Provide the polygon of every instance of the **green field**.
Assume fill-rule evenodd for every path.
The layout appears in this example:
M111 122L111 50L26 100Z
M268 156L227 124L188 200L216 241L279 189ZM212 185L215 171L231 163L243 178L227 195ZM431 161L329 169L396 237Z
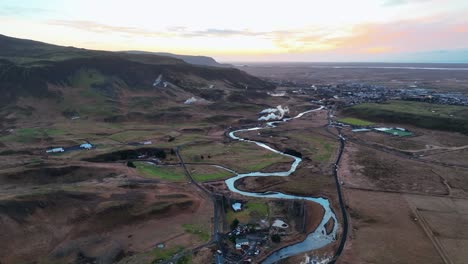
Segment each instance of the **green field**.
M24 128L15 130L12 134L0 137L0 141L6 141L4 142L12 141L24 143L34 142L33 141L50 137L54 137L62 135L66 133L64 130L56 128Z
M269 166L281 162L292 162L291 158L276 154L262 148L261 148L254 144L245 142L233 142L229 144L225 144L216 142L206 142L208 143L188 146L181 148L181 153L186 162L192 162L199 163L208 162L222 165L240 172L260 171Z
M389 129L391 130L382 131L382 132L393 135L403 137L407 136L411 136L414 134L412 133L407 131L403 131L396 129Z
M468 107L464 106L444 105L440 105L421 102L405 101L391 101L381 104L371 103L367 103L353 106L342 110L344 114L379 122L388 122L400 124L409 124L424 128L458 132L468 134Z
M184 228L185 232L196 235L201 241L205 242L209 240L210 238L209 230L209 226L207 225L203 225L187 224L183 224L182 227Z
M147 162L134 162L135 166L136 166L139 173L146 177L153 178L158 178L163 180L174 181L182 181L186 179L183 169L181 167L175 166L162 167L146 163Z
M373 122L368 121L356 118L346 117L347 118L342 118L338 119L338 121L343 123L355 126L370 126L374 124Z
M220 168L210 165L206 165L202 164L196 165L190 164L192 165L187 165L187 167L195 181L200 182L212 181L216 180L220 180L228 178L234 175L234 174L230 172Z
M297 141L301 143L301 147L307 150L310 154L312 160L322 162L330 162L333 157L334 159L333 153L334 154L338 144L334 141L320 135L321 134L317 134L301 131L294 131L292 132L288 132L287 135L288 137Z
M162 261L166 260L170 258L177 253L182 251L185 249L181 246L177 246L173 247L160 249L158 248L154 249L149 253L155 261Z
M110 139L121 142L126 143L128 143L132 141L140 141L145 139L155 134L154 130L149 130L145 131L126 131L117 133L110 136L109 137Z
M205 174L194 174L193 177L196 181L201 182L217 180L224 179L229 177L233 175L232 174L226 171L221 171L217 173Z
M268 206L266 203L258 202L249 202L245 204L244 205L242 211L238 212L235 212L231 209L230 208L226 214L226 220L228 224L233 223L234 219L238 219L241 223L248 223L251 218L258 218L263 219L268 217Z

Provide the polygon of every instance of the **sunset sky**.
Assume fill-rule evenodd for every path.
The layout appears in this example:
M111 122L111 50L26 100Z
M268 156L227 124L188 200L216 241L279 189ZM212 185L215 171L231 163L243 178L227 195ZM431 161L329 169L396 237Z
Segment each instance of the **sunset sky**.
M468 0L320 0L293 0L283 1L261 0L237 0L233 1L213 0L114 1L108 0L46 0L42 1L2 0L0 4L0 34L21 38L31 39L55 44L93 49L162 51L175 53L211 56L221 61L367 61L438 62L468 62Z

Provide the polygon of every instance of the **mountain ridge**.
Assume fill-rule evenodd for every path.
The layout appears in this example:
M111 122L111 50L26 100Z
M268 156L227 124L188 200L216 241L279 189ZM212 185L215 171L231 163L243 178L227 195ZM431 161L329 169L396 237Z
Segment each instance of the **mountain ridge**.
M166 52L152 52L133 50L129 50L131 51L122 51L124 52L132 54L151 54L170 57L180 59L190 64L205 66L222 67L233 67L233 65L229 64L223 64L218 62L213 58L208 56L198 55L187 55L177 54Z

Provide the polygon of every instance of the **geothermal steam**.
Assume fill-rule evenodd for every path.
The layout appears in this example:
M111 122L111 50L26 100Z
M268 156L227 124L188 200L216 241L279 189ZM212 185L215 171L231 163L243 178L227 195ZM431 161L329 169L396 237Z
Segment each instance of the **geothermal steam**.
M257 119L260 121L280 120L283 119L284 115L289 113L289 109L287 106L283 108L281 105L279 105L275 108L268 108L263 110L258 114L262 115L264 115Z

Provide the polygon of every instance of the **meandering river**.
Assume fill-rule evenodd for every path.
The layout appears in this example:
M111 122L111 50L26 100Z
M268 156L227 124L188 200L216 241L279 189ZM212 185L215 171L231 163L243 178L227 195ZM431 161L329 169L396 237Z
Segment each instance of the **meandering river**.
M267 264L274 263L282 259L323 247L336 239L336 234L338 227L338 223L335 215L331 209L328 199L317 197L312 197L291 195L278 192L271 192L261 193L241 191L235 187L235 182L240 179L247 177L266 177L275 176L286 177L294 173L297 167L303 159L290 155L274 149L266 144L259 142L242 138L237 135L243 132L259 130L276 127L276 124L299 118L308 113L321 110L325 107L321 107L316 109L303 112L292 118L286 118L280 121L269 122L264 126L238 130L230 132L229 135L232 139L245 142L250 142L275 153L295 159L288 171L270 172L252 172L243 174L239 174L224 181L230 191L249 197L296 200L304 200L314 202L320 204L324 210L324 215L318 227L301 242L282 248L274 252L265 259L262 263ZM326 229L326 224L333 218L333 230L328 235Z

